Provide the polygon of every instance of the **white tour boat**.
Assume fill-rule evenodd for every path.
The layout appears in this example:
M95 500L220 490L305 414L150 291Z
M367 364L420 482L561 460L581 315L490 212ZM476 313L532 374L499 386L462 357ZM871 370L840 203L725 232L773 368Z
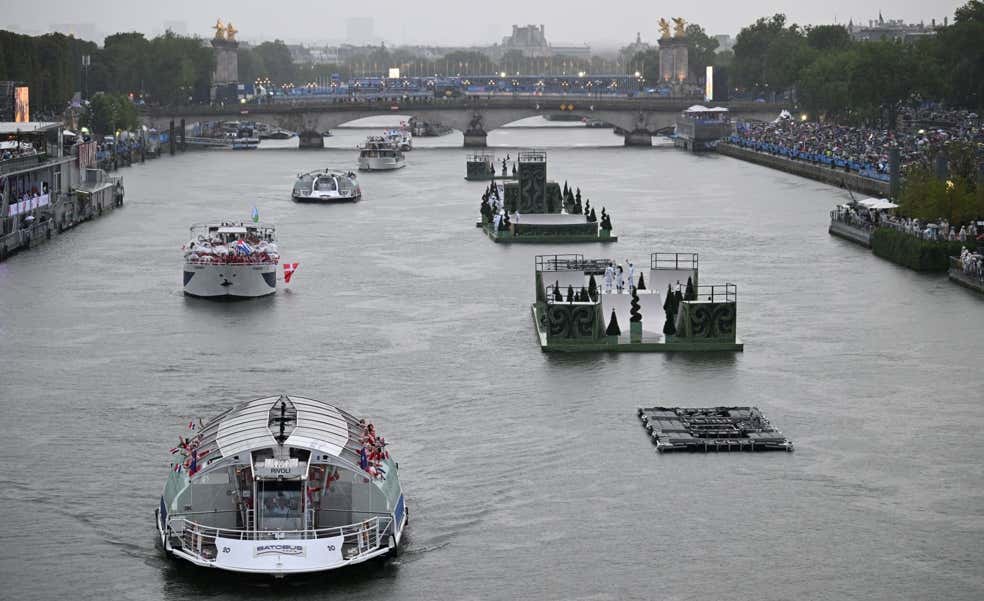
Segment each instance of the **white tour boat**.
M275 228L270 225L247 222L219 222L191 226L191 241L184 246L183 284L185 293L191 296L228 299L262 297L276 292L277 270L280 257L275 240Z
M412 141L412 135L409 129L404 126L400 128L388 130L384 133L384 137L392 143L402 151L407 152L413 150Z
M282 575L330 570L397 553L408 518L396 462L389 457L384 438L377 436L373 425L327 403L302 397L281 395L244 402L193 428L191 438L181 437L172 452L181 458L173 463L156 514L158 533L165 552L200 566L232 571Z
M365 145L361 147L358 162L360 170L368 171L385 170L395 170L405 166L405 154L389 140L380 136L369 136L366 141Z
M325 169L323 170L300 174L294 185L292 195L293 200L297 202L331 203L336 202L355 202L361 200L361 189L355 173L336 171Z

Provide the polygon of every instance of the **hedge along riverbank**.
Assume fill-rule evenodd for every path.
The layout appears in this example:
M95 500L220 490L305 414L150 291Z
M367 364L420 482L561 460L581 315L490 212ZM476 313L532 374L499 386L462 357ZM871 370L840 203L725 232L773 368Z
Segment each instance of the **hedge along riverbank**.
M959 256L961 249L968 242L952 241L928 241L891 228L878 228L872 233L871 246L875 255L918 271L945 272L949 269L949 256Z

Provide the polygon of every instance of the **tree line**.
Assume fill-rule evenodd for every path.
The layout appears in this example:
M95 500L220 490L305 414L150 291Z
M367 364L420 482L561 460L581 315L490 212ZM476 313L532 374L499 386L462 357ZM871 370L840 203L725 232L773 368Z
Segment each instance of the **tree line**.
M732 68L733 82L740 92L763 95L791 93L800 107L820 117L846 122L870 122L879 120L894 126L895 114L906 102L924 99L946 102L951 105L974 108L984 105L984 1L972 0L956 10L953 23L915 41L854 41L846 28L840 25L805 27L787 23L783 13L760 19L741 30L736 39Z

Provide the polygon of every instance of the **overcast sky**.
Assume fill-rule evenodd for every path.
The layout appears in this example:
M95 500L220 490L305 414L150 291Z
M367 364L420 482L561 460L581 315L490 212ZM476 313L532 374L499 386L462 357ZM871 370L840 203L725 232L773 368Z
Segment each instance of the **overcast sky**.
M488 45L510 32L512 24L545 24L547 39L554 44L587 42L597 46L625 45L640 31L645 41L658 38L658 18L678 16L701 25L711 34L733 34L759 17L784 11L792 23L809 24L864 22L877 18L880 10L885 18L917 22L950 16L966 0L818 0L781 2L773 0L714 0L694 1L611 0L594 3L563 1L495 0L484 2L469 0L380 0L357 2L333 0L283 0L256 2L248 0L29 0L0 0L0 28L35 34L50 31L53 25L78 24L81 32L94 31L99 36L118 31L141 31L151 35L161 32L167 22L189 34L208 36L217 17L234 23L243 40L261 40L279 38L289 42L314 41L345 41L347 17L373 17L375 34L391 44L464 45Z

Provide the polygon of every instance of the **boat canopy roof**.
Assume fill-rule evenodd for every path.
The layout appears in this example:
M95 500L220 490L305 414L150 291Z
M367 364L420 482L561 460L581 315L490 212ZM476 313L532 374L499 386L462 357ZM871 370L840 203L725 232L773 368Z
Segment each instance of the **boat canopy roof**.
M880 210L885 210L897 208L898 205L885 199L873 198L868 198L857 201L856 203L869 209Z
M219 233L238 233L245 234L248 230L244 227L240 226L230 227L227 226L223 227L219 227L218 230Z
M296 411L292 428L283 442L285 446L308 449L323 454L339 457L347 450L346 459L351 461L353 450L362 445L358 439L362 430L359 420L334 406L324 402L303 397L283 395L260 398L242 403L212 419L203 426L200 433L199 453L207 450L210 458L232 456L278 445L276 438L277 427L271 425L271 416L279 415L279 407L282 399L286 399Z
M0 122L0 135L19 134L34 134L52 130L56 130L61 127L61 123L55 122Z

